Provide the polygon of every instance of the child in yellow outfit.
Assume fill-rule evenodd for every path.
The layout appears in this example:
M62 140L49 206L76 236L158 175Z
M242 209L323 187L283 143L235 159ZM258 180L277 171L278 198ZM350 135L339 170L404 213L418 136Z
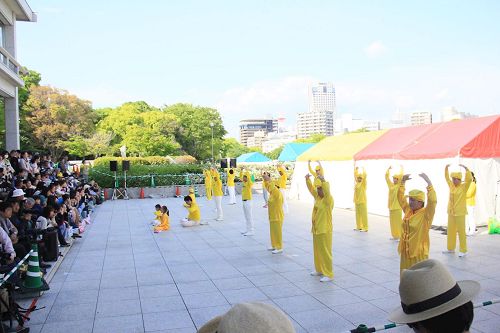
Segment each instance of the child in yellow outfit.
M271 246L268 250L272 251L273 254L278 254L283 252L282 237L282 228L284 219L283 204L283 197L278 186L276 182L271 181L269 174L264 173L263 178L267 185L267 191L269 192L268 207L268 214L270 225L270 232Z
M155 213L154 211L155 218L151 223L151 225L155 226L160 224L161 222L161 217L162 213L161 210L161 206L160 204L156 204L155 207Z
M459 257L464 257L467 253L467 249L465 225L465 218L467 214L466 200L467 198L467 192L472 181L472 176L470 170L465 165L461 164L459 165L465 169L465 181L462 183L462 175L461 171L449 173L449 163L445 168L445 178L448 184L450 192L449 194L448 211L447 245L447 249L444 253L455 253L457 233L459 238Z
M403 175L398 191L398 201L404 213L402 228L402 233L398 249L400 256L400 272L408 268L421 261L428 259L430 243L429 236L429 232L434 216L437 203L436 193L433 188L430 180L426 174L422 172L419 176L423 178L427 184L427 195L428 201L425 207L425 192L418 190L410 190L407 203L405 196L405 182L412 178L408 175Z
M359 167L355 167L354 176L355 183L354 190L354 200L356 216L356 231L368 232L367 200L366 195L366 189L367 183L366 176L366 172L363 167L363 173L358 173Z
M321 182L320 186L314 187L310 179L310 173L306 177L306 183L309 191L314 198L314 206L312 216L312 224L313 244L315 271L311 272L311 275L316 276L322 275L321 282L327 282L332 281L333 277L332 258L332 235L333 231L332 218L332 212L334 205L333 197L331 196L329 183L325 181L323 175L317 176Z
M222 186L222 181L221 181L219 172L214 168L211 169L212 181L212 191L215 203L215 206L217 213L216 221L223 221L222 199L223 195Z
M160 224L154 228L154 232L157 233L162 232L160 231L165 231L169 230L169 211L167 207L166 206L162 206L161 209Z
M398 193L400 185L401 180L403 175L403 170L402 166L399 175L393 175L391 182L390 177L390 170L392 169L392 165L386 171L385 177L389 192L388 197L388 206L390 214L390 226L391 230L392 240L399 240L401 234L402 220L402 209L398 201Z
M212 176L210 170L203 170L204 178L204 182L207 200L212 200Z
M288 214L288 205L286 197L287 176L285 168L281 165L278 165L277 169L280 176L278 182L279 187L283 197L283 204L284 212Z
M199 207L192 199L190 196L185 196L184 199L184 206L188 211L188 217L181 220L181 225L184 227L190 227L202 224L209 224L207 223L201 223L201 215Z

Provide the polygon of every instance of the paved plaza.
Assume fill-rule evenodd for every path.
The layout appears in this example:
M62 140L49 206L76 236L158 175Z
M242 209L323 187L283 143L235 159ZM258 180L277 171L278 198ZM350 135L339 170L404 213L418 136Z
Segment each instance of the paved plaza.
M312 268L311 203L289 201L290 211L285 218L283 234L285 253L274 255L266 250L269 244L267 210L262 208L262 197L255 194L253 210L256 227L256 236L244 237L240 233L244 226L241 196L237 205L229 206L225 196L223 204L225 218L223 222L210 221L210 225L183 229L177 221L186 215L180 198L107 201L96 209L92 224L82 238L75 242L50 283L51 289L39 299L38 305L46 308L32 313L29 325L31 332L56 333L95 333L162 332L192 333L208 320L228 310L232 304L249 301L261 301L275 305L289 315L298 332L345 332L363 323L369 326L385 324L388 312L398 306L399 259L396 242L390 240L388 218L369 215L370 233L353 232L354 212L346 210L335 209L333 245L335 278L333 283L320 283L319 278L308 275ZM483 289L476 302L500 298L500 236L480 235L468 238L470 255L465 258L441 254L447 239L439 232L431 230L431 256L446 263L457 279L474 279L481 283ZM498 332L500 325L500 304L476 310L472 332ZM154 234L150 225L156 203L166 204L170 210L171 230L160 234ZM215 218L212 202L199 198L203 219ZM402 327L386 331L395 333L410 332L408 328Z

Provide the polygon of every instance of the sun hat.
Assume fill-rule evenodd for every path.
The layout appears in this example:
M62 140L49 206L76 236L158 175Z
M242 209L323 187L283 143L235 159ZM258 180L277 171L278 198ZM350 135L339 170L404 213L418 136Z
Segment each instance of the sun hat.
M408 197L422 202L425 202L425 194L423 191L414 189L409 192Z
M270 305L262 303L241 303L233 306L229 311L222 315L214 318L201 327L197 332L200 333L287 333L295 333L295 329L286 315L278 309Z
M20 197L25 195L25 192L21 189L17 189L15 190L14 190L11 197Z
M403 270L400 281L399 290L401 301L401 307L393 311L389 316L390 321L403 324L413 323L423 321L441 315L458 307L470 301L478 294L480 287L478 282L469 280L461 281L456 281L444 265L438 261L433 259L429 259L418 263L408 269Z
M453 178L460 179L461 181L462 177L462 174L459 170L458 172L451 172L450 177Z

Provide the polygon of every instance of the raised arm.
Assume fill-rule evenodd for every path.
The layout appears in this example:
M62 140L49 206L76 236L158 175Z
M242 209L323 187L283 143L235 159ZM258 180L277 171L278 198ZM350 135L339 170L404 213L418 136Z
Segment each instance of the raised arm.
M407 180L411 179L409 174L407 174L402 177L398 191L398 201L400 205L400 206L405 213L410 209L409 205L406 199L404 194L405 192L405 184Z
M464 168L466 172L465 173L465 177L464 184L466 189L468 189L472 181L472 176L471 172L465 165L461 164L459 165Z
M445 179L449 187L451 187L453 184L450 178L449 173L449 168L450 164L447 164L445 168Z
M308 160L308 169L310 174L314 175L315 173L311 166L311 160Z
M390 171L392 168L390 165L385 174L385 179L388 187L392 186L393 185L390 179Z
M308 174L305 176L306 180L306 184L309 191L314 198L316 198L317 194L316 190L314 188L310 179L311 174Z
M432 222L434 216L437 203L437 198L436 193L428 176L424 173L420 174L420 175L427 183L427 204L425 208L425 215L426 219L425 220L429 222L428 228Z

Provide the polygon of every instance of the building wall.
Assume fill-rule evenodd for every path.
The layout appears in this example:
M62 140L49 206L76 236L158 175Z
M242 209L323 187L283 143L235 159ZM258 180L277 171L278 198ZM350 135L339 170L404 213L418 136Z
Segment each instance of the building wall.
M256 132L262 131L266 134L272 132L277 131L278 125L278 121L275 119L248 119L244 120L241 120L239 125L240 127L240 143L244 145L248 146L247 142L249 138L253 137Z
M430 112L413 112L410 117L410 121L412 126L416 125L431 124L432 122L432 113Z
M307 112L298 114L297 131L299 138L306 138L314 134L324 134L328 136L334 135L334 111L322 111L320 112Z

